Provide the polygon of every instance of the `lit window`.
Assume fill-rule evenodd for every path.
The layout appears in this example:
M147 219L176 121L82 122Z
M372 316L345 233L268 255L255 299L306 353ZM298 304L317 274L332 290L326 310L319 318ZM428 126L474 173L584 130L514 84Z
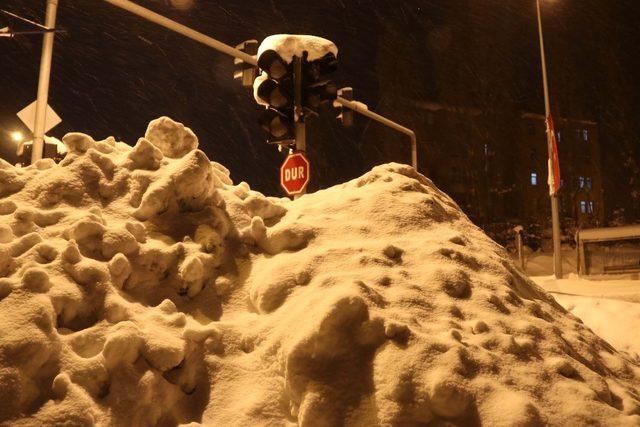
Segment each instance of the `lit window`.
M581 189L585 187L585 178L582 176L580 176L579 179L579 188Z
M582 136L584 141L588 141L589 138L589 134L588 129L583 129L582 132Z
M557 133L557 142L561 142L561 133L559 130Z
M592 201L589 201L588 204L588 212L589 214L593 214L594 212L594 205Z
M586 177L585 180L585 187L590 190L592 187L592 181L590 177Z
M530 182L532 186L536 186L538 183L538 177L536 172L532 172L530 176Z
M580 201L580 210L582 214L586 214L587 212L587 202L585 201Z

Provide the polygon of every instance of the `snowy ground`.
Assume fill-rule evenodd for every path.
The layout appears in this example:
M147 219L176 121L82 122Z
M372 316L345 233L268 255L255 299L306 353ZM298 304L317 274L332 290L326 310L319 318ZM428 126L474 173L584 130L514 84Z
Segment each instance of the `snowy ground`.
M635 359L640 360L640 280L636 279L601 276L593 279L581 278L576 274L575 250L566 249L563 254L564 279L557 280L551 273L552 269L552 256L548 254L531 254L527 264L527 272L536 283L552 294L557 301L566 309L583 320L587 326L619 350L627 352Z
M133 147L110 138L98 142L84 134L69 134L62 138L70 153L58 166L48 158L21 170L0 160L0 425L175 425L193 423L230 426L432 425L591 425L638 426L640 422L640 363L603 340L514 267L505 250L474 226L454 202L410 166L395 164L380 165L357 179L293 200L265 197L244 183L233 184L228 170L197 149L199 140L188 128L165 117L153 122Z

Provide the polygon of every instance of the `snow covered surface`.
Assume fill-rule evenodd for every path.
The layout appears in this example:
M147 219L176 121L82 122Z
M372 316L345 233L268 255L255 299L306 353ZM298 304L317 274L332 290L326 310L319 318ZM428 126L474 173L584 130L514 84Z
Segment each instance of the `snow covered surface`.
M584 321L586 325L616 348L629 353L630 357L640 362L640 280L624 280L620 279L598 280L586 280L572 273L557 281L554 276L547 276L531 277L535 282L551 293L561 305Z
M44 136L45 143L54 144L57 146L57 153L61 155L66 153L67 149L65 145L58 139L54 137ZM34 142L31 140L27 141L24 141L19 144L16 153L19 156L23 154L25 145L26 144L30 145Z
M328 53L332 53L337 57L338 53L338 49L334 43L329 40L317 36L305 35L278 34L266 37L259 46L257 55L258 59L266 50L275 50L286 63L291 63L294 56L302 57L304 51L308 51L308 60L313 61L321 58Z
M164 117L154 122L133 148L112 138L100 142L78 132L62 138L70 153L59 166L47 159L23 169L0 163L0 420L16 425L173 425L194 422L209 425L414 425L431 422L464 425L638 425L640 421L640 366L628 355L615 350L514 267L504 250L473 225L451 199L407 165L385 164L350 182L293 200L265 197L244 183L233 184L225 167L206 158L191 130Z
M628 225L626 226L599 228L587 229L579 230L579 238L584 241L594 241L611 240L633 238L640 238L640 225Z

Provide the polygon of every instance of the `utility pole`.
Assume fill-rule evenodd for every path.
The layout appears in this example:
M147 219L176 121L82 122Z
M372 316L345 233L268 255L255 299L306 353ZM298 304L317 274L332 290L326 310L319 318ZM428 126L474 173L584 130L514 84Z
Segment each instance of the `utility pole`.
M553 160L553 148L550 140L555 136L550 134L553 130L548 124L551 116L547 72L542 23L540 4L540 0L536 0L538 27L540 46L544 94L545 110L545 115L547 126L548 167L550 168L549 173L554 173L551 169L554 165ZM559 213L559 204L557 191L550 188L550 192L552 220L552 231L554 254L553 252L554 268L555 278L559 279L563 277L562 268L561 245Z
M36 107L31 162L32 164L41 159L43 155L45 126L49 87L53 47L55 32L51 31L43 34L43 44L41 56L38 87ZM55 30L58 0L47 0L45 23L45 27L50 30Z

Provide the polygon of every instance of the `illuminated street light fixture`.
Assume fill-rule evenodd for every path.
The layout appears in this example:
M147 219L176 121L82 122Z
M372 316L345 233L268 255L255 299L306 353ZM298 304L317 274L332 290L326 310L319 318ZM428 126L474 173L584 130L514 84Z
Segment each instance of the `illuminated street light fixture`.
M19 131L13 131L15 132L11 132L11 138L14 142L19 143L23 141L24 137L23 133Z

